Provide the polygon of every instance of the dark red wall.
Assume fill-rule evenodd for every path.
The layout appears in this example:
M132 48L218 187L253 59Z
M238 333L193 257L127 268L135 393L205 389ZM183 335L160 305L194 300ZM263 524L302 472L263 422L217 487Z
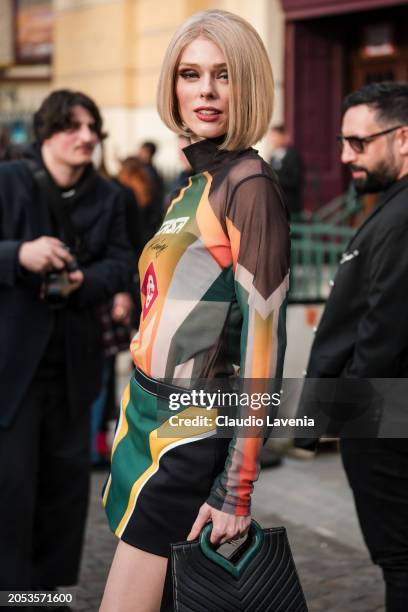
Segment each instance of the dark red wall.
M406 5L407 0L282 0L282 6L285 12L287 19L296 20L314 17L327 16L337 14L341 14L367 10L372 10L400 5Z
M370 80L370 61L361 60L362 31L368 23L392 23L396 34L397 52L394 57L386 59L396 79L407 73L408 43L408 31L406 27L408 11L407 2L392 2L385 0L338 0L283 0L284 7L288 10L286 28L285 55L285 121L295 144L304 159L306 171L305 200L304 205L306 209L313 210L330 201L346 189L349 178L340 161L340 153L335 137L340 132L342 115L342 103L344 96L354 88ZM394 8L345 13L344 8L363 5L367 8L394 4ZM320 11L324 16L312 18L289 19L307 7L311 11ZM338 15L332 15L334 8L338 11Z
M328 36L323 25L312 25L301 22L287 24L286 55L286 122L296 146L301 152L304 159L306 171L305 200L305 207L309 209L318 208L343 191L343 171L339 162L339 150L334 138L339 131L341 120L341 106L344 88L343 78L344 70L344 51L342 43L332 36Z

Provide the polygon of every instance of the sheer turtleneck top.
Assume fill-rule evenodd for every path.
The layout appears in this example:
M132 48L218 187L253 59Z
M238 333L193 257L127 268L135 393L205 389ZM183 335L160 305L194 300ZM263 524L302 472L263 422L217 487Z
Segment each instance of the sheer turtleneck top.
M219 149L217 141L203 140L189 146L183 150L193 169L189 182L171 202L162 225L145 247L139 263L142 299L142 311L139 331L130 345L135 365L147 375L169 382L187 378L193 386L195 379L228 376L238 371L241 377L267 379L281 376L286 343L285 322L285 307L288 282L290 243L288 217L274 173L254 149L233 152ZM259 456L262 439L232 439L225 471L215 481L208 503L221 510L240 515L248 515L253 482L259 473Z

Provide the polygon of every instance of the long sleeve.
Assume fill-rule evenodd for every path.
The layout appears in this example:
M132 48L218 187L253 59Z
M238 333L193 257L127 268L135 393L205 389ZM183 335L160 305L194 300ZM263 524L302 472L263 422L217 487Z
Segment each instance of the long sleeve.
M370 262L368 295L367 300L367 309L359 322L357 336L352 360L347 369L347 376L363 378L393 377L398 369L398 359L406 348L408 339L408 325L404 307L407 295L406 280L408 276L408 253L405 247L408 227L405 223L382 232L373 245ZM395 325L398 320L398 333L395 333Z
M27 286L39 288L41 280L40 276L23 269L18 262L19 250L24 241L20 236L16 237L13 229L3 216L5 207L4 203L3 194L0 194L0 288L12 288L23 283Z
M272 379L281 377L286 343L285 310L289 273L290 240L287 214L276 185L268 175L257 175L243 180L236 188L227 215L226 223L231 246L236 296L243 319L240 350L240 376L246 379ZM250 514L250 502L253 485L259 474L259 457L263 442L263 432L259 431L257 437L234 437L231 442L225 468L215 481L208 502L213 507L231 514L244 516Z
M18 278L18 272L19 268L18 261L18 251L21 245L21 241L15 240L2 240L0 237L0 286L5 285L12 288L16 283Z
M13 287L17 283L19 275L18 252L22 242L20 239L14 239L12 232L8 231L8 225L6 225L5 204L7 196L0 192L0 287L2 286ZM0 177L3 181L3 186L5 181L5 175L1 174Z

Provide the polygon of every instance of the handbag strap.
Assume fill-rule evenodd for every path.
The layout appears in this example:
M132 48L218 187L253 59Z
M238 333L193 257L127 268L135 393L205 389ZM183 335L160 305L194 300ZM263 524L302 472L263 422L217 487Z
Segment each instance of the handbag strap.
M239 578L245 569L252 560L259 552L262 546L264 536L261 526L254 520L252 519L248 535L251 542L237 563L233 563L215 550L210 543L210 536L212 529L212 522L208 523L203 529L200 535L200 546L203 553L209 560L217 564L232 575L235 578Z

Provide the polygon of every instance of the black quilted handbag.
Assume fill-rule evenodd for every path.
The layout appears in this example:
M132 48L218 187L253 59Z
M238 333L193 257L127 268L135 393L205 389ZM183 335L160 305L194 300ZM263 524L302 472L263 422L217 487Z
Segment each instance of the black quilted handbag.
M307 607L290 548L285 527L262 529L256 522L252 521L248 538L228 559L216 552L209 542L212 524L206 525L197 541L172 544L171 550L175 612L307 612Z

